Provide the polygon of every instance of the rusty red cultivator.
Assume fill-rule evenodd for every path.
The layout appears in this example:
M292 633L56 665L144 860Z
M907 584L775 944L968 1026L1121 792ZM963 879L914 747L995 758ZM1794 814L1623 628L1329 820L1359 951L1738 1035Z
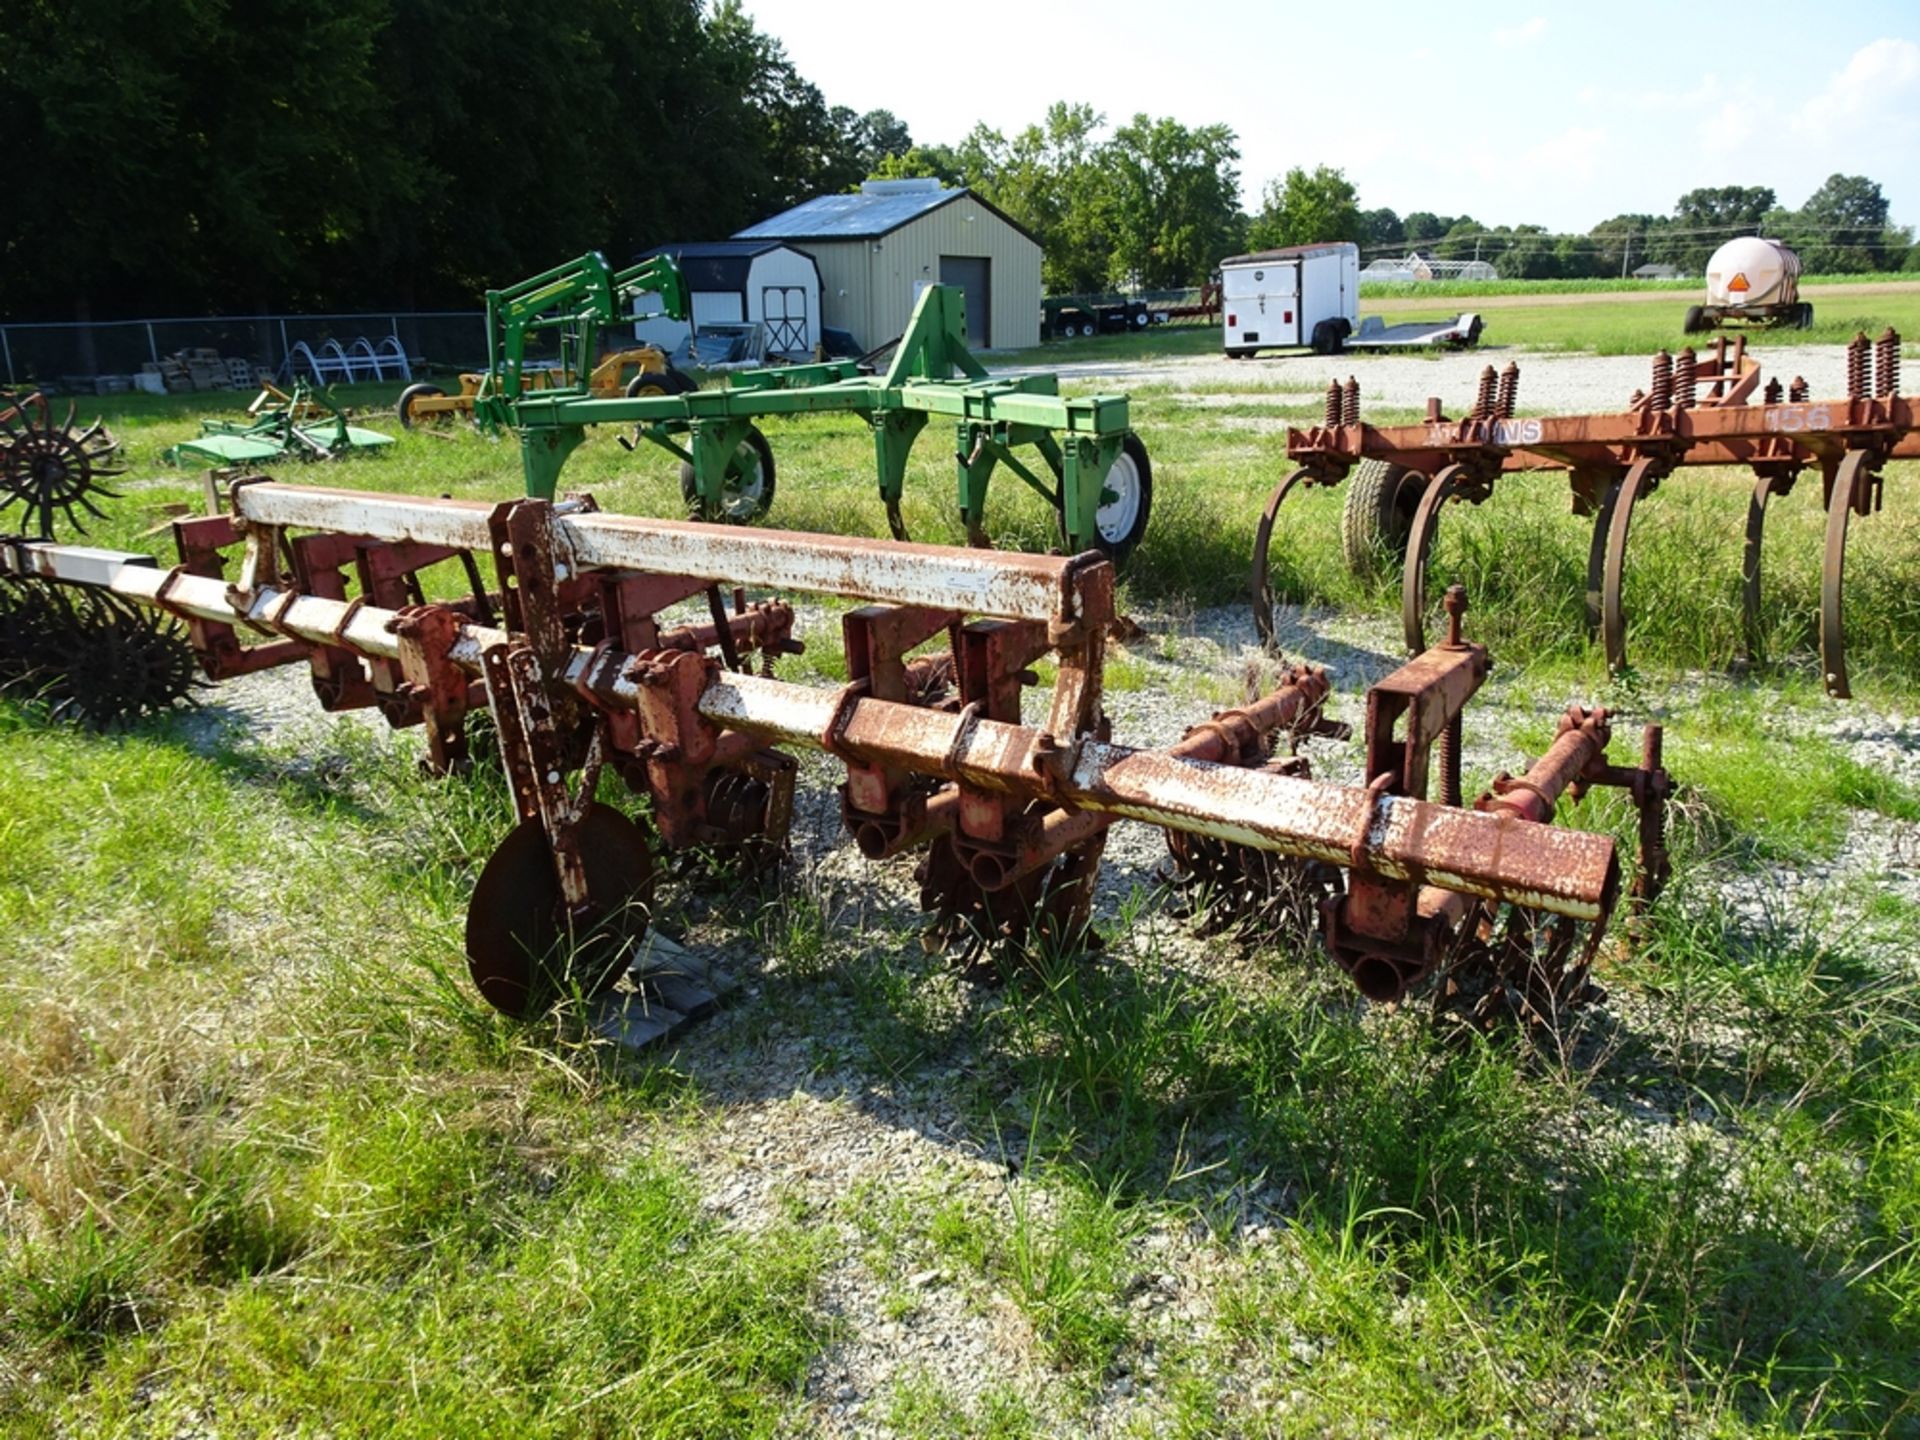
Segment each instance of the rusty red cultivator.
M1758 652L1762 530L1769 499L1789 494L1807 466L1818 467L1828 521L1821 598L1821 656L1826 689L1837 698L1849 696L1842 615L1845 548L1850 517L1871 515L1882 505L1882 469L1889 460L1920 457L1920 401L1899 395L1900 339L1890 328L1875 343L1858 334L1846 349L1846 398L1814 401L1803 378L1765 383L1741 336L1731 347L1722 337L1703 358L1690 349L1655 355L1650 385L1616 415L1516 418L1519 367L1483 370L1473 406L1465 417L1448 418L1435 398L1421 424L1377 427L1361 421L1357 382L1329 385L1322 424L1288 434L1288 455L1296 467L1272 492L1258 527L1253 557L1254 615L1262 639L1271 639L1273 597L1267 556L1279 507L1296 485L1334 485L1371 461L1349 499L1348 528L1395 544L1404 536L1403 627L1409 652L1424 649L1428 565L1440 511L1449 500L1480 504L1505 472L1546 469L1567 471L1575 514L1594 517L1587 583L1587 625L1601 636L1611 669L1626 668L1625 548L1636 505L1682 466L1745 465L1757 476L1747 517L1743 573L1744 636L1748 656Z
M1103 653L1113 610L1113 566L1095 552L1067 559L604 515L587 499L482 504L244 481L233 486L230 514L175 522L179 562L22 540L0 545L0 571L98 589L178 618L210 677L304 664L326 709L377 706L393 725L424 725L428 764L443 773L468 765L466 717L490 710L519 822L479 876L468 917L467 954L480 993L505 1012L527 1014L570 985L595 995L618 987L670 1012L674 997L628 967L649 915L656 849L779 852L792 814L797 747L843 761L842 817L860 851L875 861L916 849L929 934L973 960L1010 960L1026 941L1083 941L1106 831L1119 818L1162 827L1200 915L1216 925L1269 922L1282 911L1311 923L1367 996L1394 1000L1431 971L1452 968L1443 996L1471 997L1473 1013L1546 1015L1586 993L1585 971L1622 888L1613 840L1549 825L1559 795L1591 785L1621 785L1644 816L1640 895L1654 892L1665 871L1659 841L1667 784L1653 731L1639 767L1611 766L1605 712L1571 711L1549 755L1469 809L1460 805L1461 712L1489 669L1486 650L1460 638L1457 594L1448 639L1375 687L1369 699L1366 787L1317 782L1280 741L1325 729L1326 672L1293 666L1264 697L1203 722L1167 750L1113 744L1102 706ZM844 596L868 602L841 617L850 682L830 689L773 678L774 657L799 651L791 606L747 591ZM607 769L647 800L650 830L593 797ZM1044 703L1022 705L1044 657L1058 672Z

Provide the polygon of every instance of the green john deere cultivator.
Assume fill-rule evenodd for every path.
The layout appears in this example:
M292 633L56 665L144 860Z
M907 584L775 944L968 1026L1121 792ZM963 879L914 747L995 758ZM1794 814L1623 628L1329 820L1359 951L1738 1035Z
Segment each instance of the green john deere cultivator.
M948 286L928 286L884 373L869 373L856 361L840 361L739 372L718 387L680 394L593 399L583 384L535 389L524 382L528 336L547 330L559 331L562 368L577 376L589 373L602 326L632 323L637 298L658 295L662 314L684 319L689 310L677 266L662 255L615 273L602 256L593 253L487 296L491 363L474 411L483 428L513 431L520 440L528 496L553 499L562 469L590 425L633 425L635 438L666 450L680 460L682 493L696 519L746 521L765 514L773 499L776 461L756 419L836 411L859 414L873 431L878 486L895 539L909 539L899 505L908 456L928 421L938 416L954 424L959 510L972 544L989 544L983 516L991 476L1002 464L1054 507L1067 553L1097 549L1120 561L1141 541L1149 519L1153 480L1147 451L1130 428L1125 396L1062 397L1051 374L994 379L965 345L962 293Z

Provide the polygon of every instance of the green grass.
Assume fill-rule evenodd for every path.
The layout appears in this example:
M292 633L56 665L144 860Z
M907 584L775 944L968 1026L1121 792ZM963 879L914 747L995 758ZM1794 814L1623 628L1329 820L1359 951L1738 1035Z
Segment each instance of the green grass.
M1663 292L1697 292L1703 288L1702 278L1696 277L1667 280L1606 279L1496 280L1492 281L1444 280L1421 282L1361 281L1362 299L1396 299L1406 297L1440 296L1468 298L1478 296L1593 294ZM1880 274L1801 275L1800 285L1818 287L1829 285L1885 282L1912 283L1915 277L1906 271Z
M761 884L670 878L658 903L669 927L764 967L735 1005L672 1054L622 1060L587 1045L566 1018L510 1025L472 997L460 953L465 899L509 812L498 776L440 785L351 723L266 746L178 718L103 737L49 728L26 706L0 713L0 1241L0 1432L167 1435L216 1422L229 1433L795 1435L830 1423L818 1381L847 1343L885 1351L840 1298L866 1286L884 1323L933 1328L971 1316L994 1340L966 1369L907 1366L836 1424L914 1436L1233 1433L1920 1434L1920 992L1902 960L1920 946L1920 904L1861 867L1755 919L1726 898L1783 866L1843 865L1852 827L1920 824L1920 786L1826 738L1811 650L1820 519L1812 480L1775 508L1766 560L1767 671L1741 682L1721 676L1737 647L1741 475L1685 471L1645 502L1628 577L1636 673L1610 685L1579 629L1587 534L1557 481L1517 476L1443 526L1438 570L1470 585L1472 633L1494 643L1512 740L1537 750L1553 705L1581 690L1665 721L1680 800L1677 879L1634 943L1604 952L1608 1004L1561 1045L1445 1042L1415 1009L1372 1009L1308 946L1194 942L1156 890L1122 896L1103 957L1046 955L998 989L970 986L917 944L910 860L848 870L840 852ZM1155 389L1136 402L1158 476L1155 528L1123 599L1163 631L1241 595L1256 509L1283 469L1280 438L1209 424L1213 413ZM715 1124L799 1093L811 1110L927 1160L911 1185L829 1175L747 1217L715 1212L699 1145ZM1920 657L1913 467L1897 466L1849 561L1855 671L1878 713L1911 713ZM777 523L884 535L866 437L852 421L817 418L768 426L782 472ZM512 444L404 435L388 456L281 472L312 482L497 499L519 488ZM1295 499L1275 557L1289 599L1386 620L1392 587L1349 577L1337 553L1338 491ZM191 403L107 400L135 481L94 538L127 546L199 481L154 468L154 455L195 428ZM611 510L675 514L672 466L593 437L567 473ZM928 443L909 474L907 515L917 534L952 542L950 459ZM1170 685L1158 632L1113 660L1116 699ZM1008 542L1047 543L1042 504L1003 482L991 522ZM845 676L831 635L781 673L825 684ZM1623 808L1596 794L1570 818L1625 834Z
M1603 355L1650 355L1660 347L1676 353L1685 345L1702 351L1714 337L1686 334L1682 327L1687 301L1677 295L1671 305L1625 301L1504 307L1485 310L1483 347L1592 352ZM1751 332L1749 341L1763 350L1780 345L1842 343L1859 331L1876 338L1889 324L1904 337L1920 336L1920 290L1883 294L1850 294L1823 298L1816 289L1812 294L1815 322L1808 330L1763 330ZM1388 324L1472 307L1469 300L1454 298L1439 310L1424 303L1416 308L1413 297L1371 300L1362 307L1368 313L1380 313ZM1829 375L1810 376L1818 395L1841 393L1839 357Z

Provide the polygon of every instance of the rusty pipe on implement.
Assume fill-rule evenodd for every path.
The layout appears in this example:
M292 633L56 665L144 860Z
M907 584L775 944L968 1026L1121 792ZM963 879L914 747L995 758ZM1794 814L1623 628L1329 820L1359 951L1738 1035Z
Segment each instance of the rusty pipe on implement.
M1350 868L1357 850L1371 870L1390 879L1409 880L1585 919L1599 919L1611 909L1621 876L1611 837L1529 824L1510 816L1479 813L1320 781L1200 761L1088 739L1064 748L1035 728L982 719L965 722L941 712L736 674L713 674L697 708L712 724L782 743L828 750L823 733L834 726L833 753L928 774L954 773L969 786L1010 794L1046 794L1067 805Z
M737 673L721 673L711 666L696 706L714 727L932 776L948 776L984 790L1053 800L1061 805L1347 867L1358 863L1379 876L1594 920L1609 914L1619 885L1619 866L1612 838L1530 823L1498 809L1480 813L1328 783L1078 737L1064 746L1042 730ZM397 659L396 612L355 601L335 601L268 587L243 595L219 580L140 564L140 557L36 544L14 544L0 551L0 565L21 572L86 581L166 611L246 625L260 632ZM612 707L642 709L642 686L626 672L634 657L604 647L573 649L558 680ZM486 651L512 641L508 631L461 620L445 658L478 675Z
M1182 740L1166 752L1173 757L1240 766L1264 759L1266 738L1311 716L1324 703L1332 688L1324 668L1289 666L1274 689L1250 704L1224 711L1190 728ZM1049 812L1017 854L975 847L965 850L968 871L983 890L996 891L1015 883L1108 828L1119 817L1087 810L1063 809Z
M1575 706L1563 714L1556 739L1546 752L1518 779L1503 771L1493 779L1491 791L1476 802L1475 809L1485 813L1503 814L1543 826L1552 820L1559 797L1589 772L1594 763L1604 756L1611 737L1609 712L1603 708L1587 709Z

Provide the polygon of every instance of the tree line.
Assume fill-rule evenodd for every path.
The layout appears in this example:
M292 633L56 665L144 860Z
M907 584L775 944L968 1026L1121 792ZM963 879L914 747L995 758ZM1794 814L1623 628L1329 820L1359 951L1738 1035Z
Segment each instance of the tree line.
M621 262L652 243L724 236L802 199L851 187L912 141L892 115L831 106L733 0L607 0L562 7L469 0L17 0L0 7L0 132L11 137L0 229L0 313L16 320L377 307L473 309L481 293L595 247Z
M1228 253L1280 244L1348 238L1375 252L1486 259L1514 278L1615 275L1650 260L1695 271L1729 234L1758 230L1793 242L1812 271L1888 269L1913 261L1912 234L1890 226L1881 187L1865 177L1836 175L1793 211L1764 186L1690 190L1668 216L1618 215L1578 237L1460 217L1363 208L1355 186L1335 168L1293 169L1244 211L1235 131L1140 113L1114 123L1088 105L1060 102L1011 136L981 124L956 144L918 144L895 115L832 105L734 0L611 0L560 8L481 0L18 0L0 8L0 132L14 138L0 238L0 313L15 320L278 310L472 308L481 292L595 247L620 261L657 242L723 237L797 202L877 177L932 176L973 189L1035 234L1044 247L1044 282L1050 293L1195 285Z

